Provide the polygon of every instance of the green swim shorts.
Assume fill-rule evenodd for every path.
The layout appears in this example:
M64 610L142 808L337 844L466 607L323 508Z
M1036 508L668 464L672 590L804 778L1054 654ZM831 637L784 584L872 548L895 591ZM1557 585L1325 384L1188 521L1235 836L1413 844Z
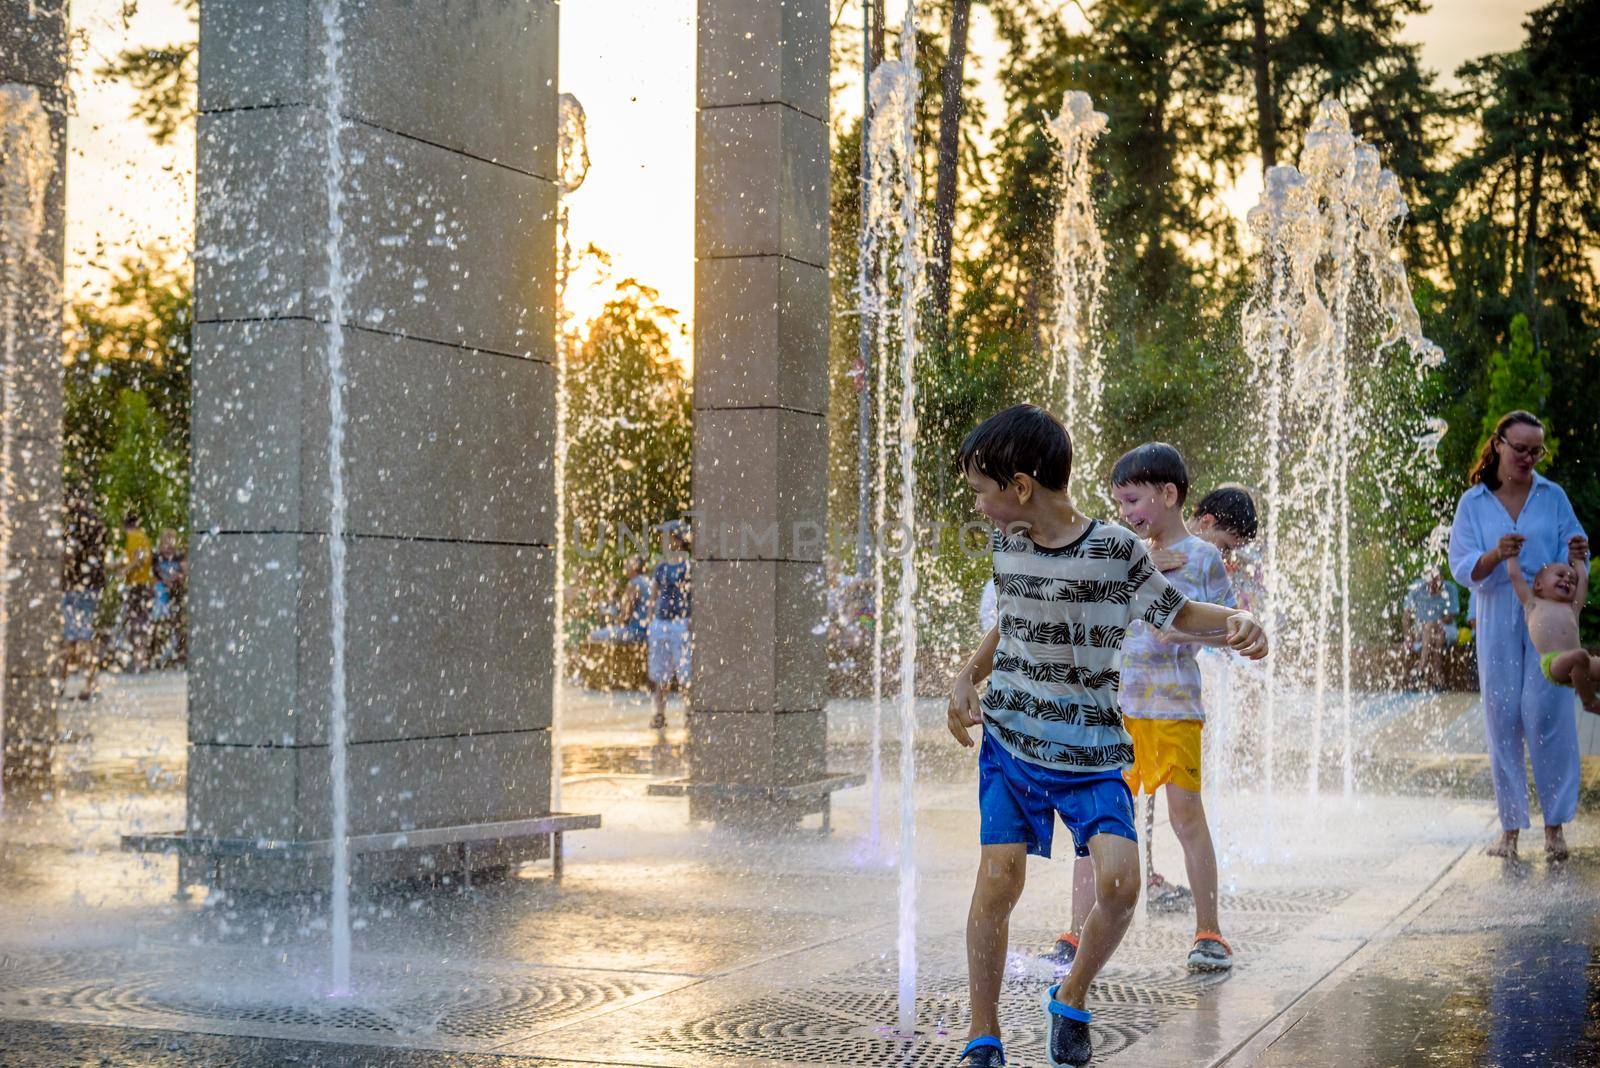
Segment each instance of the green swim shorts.
M1555 679L1552 673L1552 669L1553 663L1557 657L1561 655L1559 652L1552 652L1542 655L1540 661L1541 669L1545 677L1551 682L1556 685L1565 686L1570 686L1570 683L1562 683Z

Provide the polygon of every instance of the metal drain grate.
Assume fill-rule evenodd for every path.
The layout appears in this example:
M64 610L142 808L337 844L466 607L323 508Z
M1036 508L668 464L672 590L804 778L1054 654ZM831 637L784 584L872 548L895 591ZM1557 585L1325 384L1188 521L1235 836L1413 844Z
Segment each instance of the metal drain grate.
M0 992L44 987L76 979L88 978L109 973L121 964L121 956L111 953L54 954L34 954L0 953Z
M904 1066L914 1068L955 1065L962 1042L944 1029L959 1030L966 1013L966 963L958 948L944 948L919 955L918 1032L926 1037L909 1045L887 1034L898 1012L894 995L897 963L892 955L876 957L816 981L816 985L779 996L762 997L657 1034L644 1042L645 1049L703 1060L767 1059L814 1065ZM1192 916L1152 916L1133 927L1091 993L1097 1056L1109 1056L1126 1048L1182 1011L1195 1007L1204 992L1227 979L1226 973L1192 974L1185 965ZM1224 895L1220 903L1232 942L1246 967L1303 926L1308 917L1327 912L1351 894L1341 887L1316 887ZM1039 1002L1050 966L1035 959L1054 943L1055 931L1014 929L1011 956L1001 995L1001 1018L1012 1063L1031 1063L1046 1060Z
M958 1030L965 1011L965 997L927 997L918 999L917 1042L907 1043L888 1033L898 1012L895 995L847 990L808 989L791 994L758 998L727 1011L669 1029L646 1040L643 1047L654 1052L692 1056L697 1064L706 1060L771 1060L806 1065L850 1065L872 1068L954 1068L963 1043ZM1035 988L1026 995L1002 993L1000 1012L1011 1063L1035 1063L1045 1060L1039 991ZM1108 1004L1097 1007L1092 1030L1098 1056L1108 1056L1128 1047L1174 1013L1171 1009Z
M356 975L357 990L373 992L343 1002L318 997L316 977L297 976L255 956L232 957L223 971L215 954L198 961L179 952L127 955L101 953L34 958L7 956L0 986L0 1016L103 1016L108 1022L157 1017L203 1028L221 1023L243 1031L286 1028L484 1041L519 1035L635 999L656 988L608 973L478 971L433 964L424 972L398 962L363 962Z
M1259 891L1247 893L1219 893L1219 908L1221 912L1269 913L1290 916L1301 916L1325 913L1340 904L1351 895L1351 890L1338 887L1309 887Z

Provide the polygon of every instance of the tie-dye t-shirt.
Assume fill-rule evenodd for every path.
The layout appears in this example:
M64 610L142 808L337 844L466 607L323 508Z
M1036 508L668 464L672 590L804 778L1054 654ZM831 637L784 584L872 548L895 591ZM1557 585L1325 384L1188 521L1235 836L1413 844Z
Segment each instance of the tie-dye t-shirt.
M1124 717L1146 719L1204 720L1205 715L1201 697L1201 672L1195 656L1200 646L1193 643L1178 644L1161 641L1155 630L1140 621L1130 625L1122 650L1121 699ZM1186 556L1183 566L1164 574L1171 585L1190 599L1233 607L1237 602L1220 553L1212 544L1192 535L1169 547Z

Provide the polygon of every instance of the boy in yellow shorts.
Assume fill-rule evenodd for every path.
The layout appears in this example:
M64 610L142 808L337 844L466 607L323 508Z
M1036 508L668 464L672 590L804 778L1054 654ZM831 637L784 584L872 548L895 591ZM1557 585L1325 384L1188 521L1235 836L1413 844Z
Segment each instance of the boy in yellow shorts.
M1218 644L1218 636L1165 634L1138 622L1129 626L1122 647L1120 690L1125 725L1134 743L1134 765L1125 772L1131 791L1151 796L1165 785L1171 825L1183 848L1196 917L1196 936L1187 959L1191 971L1217 971L1232 968L1232 951L1219 930L1217 861L1201 798L1201 740L1204 717L1197 652L1200 646ZM1152 556L1172 586L1192 599L1235 607L1235 595L1221 553L1212 540L1189 532L1182 515L1190 480L1181 454L1169 444L1151 442L1126 453L1112 469L1113 492L1123 523L1148 542ZM1154 871L1151 835L1146 831L1147 898L1153 907L1188 908L1190 893L1167 882ZM1074 890L1074 933L1094 902L1094 881L1075 871ZM1064 932L1050 958L1066 964L1076 955L1076 937Z

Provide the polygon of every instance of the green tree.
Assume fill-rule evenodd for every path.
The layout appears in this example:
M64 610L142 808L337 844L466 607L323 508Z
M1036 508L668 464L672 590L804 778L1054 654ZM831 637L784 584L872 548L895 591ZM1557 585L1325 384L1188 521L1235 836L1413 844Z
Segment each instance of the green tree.
M1482 429L1484 440L1491 434L1500 417L1513 410L1525 410L1537 414L1544 411L1551 387L1551 377L1545 365L1544 353L1536 349L1526 315L1518 313L1511 323L1509 344L1492 355L1489 365L1489 384ZM1554 452L1554 437L1547 437L1547 446Z
M156 248L125 259L102 296L82 298L69 306L64 367L63 476L70 492L91 500L108 526L118 525L130 504L153 530L163 525L186 531L187 517L190 398L189 380L192 322L191 283L176 257Z
M97 76L125 81L135 90L136 96L130 107L131 116L143 122L156 144L168 144L181 129L194 123L197 112L198 46L198 0L181 0L181 7L189 22L190 32L179 40L163 46L123 50L113 59L96 70Z
M1453 425L1444 450L1464 471L1483 421L1497 417L1501 400L1491 397L1494 360L1511 361L1518 344L1512 329L1520 315L1549 382L1543 403L1532 409L1562 430L1563 448L1547 473L1565 486L1581 518L1592 523L1600 511L1600 423L1594 404L1593 368L1600 359L1600 323L1594 311L1597 296L1596 259L1600 246L1600 80L1592 59L1600 48L1600 5L1590 0L1557 0L1529 14L1523 47L1466 63L1459 73L1465 85L1452 102L1469 135L1459 159L1445 172L1426 214L1445 279L1427 320L1451 357L1443 372Z
M575 551L568 553L569 583L588 594L584 602L597 609L615 586L623 557L632 551L617 535L623 529L647 538L653 527L688 510L692 433L690 385L678 360L672 355L672 339L683 335L676 311L660 303L656 291L630 278L615 283L614 294L589 325L569 364L566 483L568 534L576 537Z
M156 531L169 527L181 531L187 528L188 485L186 452L176 446L167 421L155 411L146 395L124 388L117 393L115 414L110 422L111 447L102 458L95 488L101 511L108 527L116 527L127 514L137 514L147 530Z

